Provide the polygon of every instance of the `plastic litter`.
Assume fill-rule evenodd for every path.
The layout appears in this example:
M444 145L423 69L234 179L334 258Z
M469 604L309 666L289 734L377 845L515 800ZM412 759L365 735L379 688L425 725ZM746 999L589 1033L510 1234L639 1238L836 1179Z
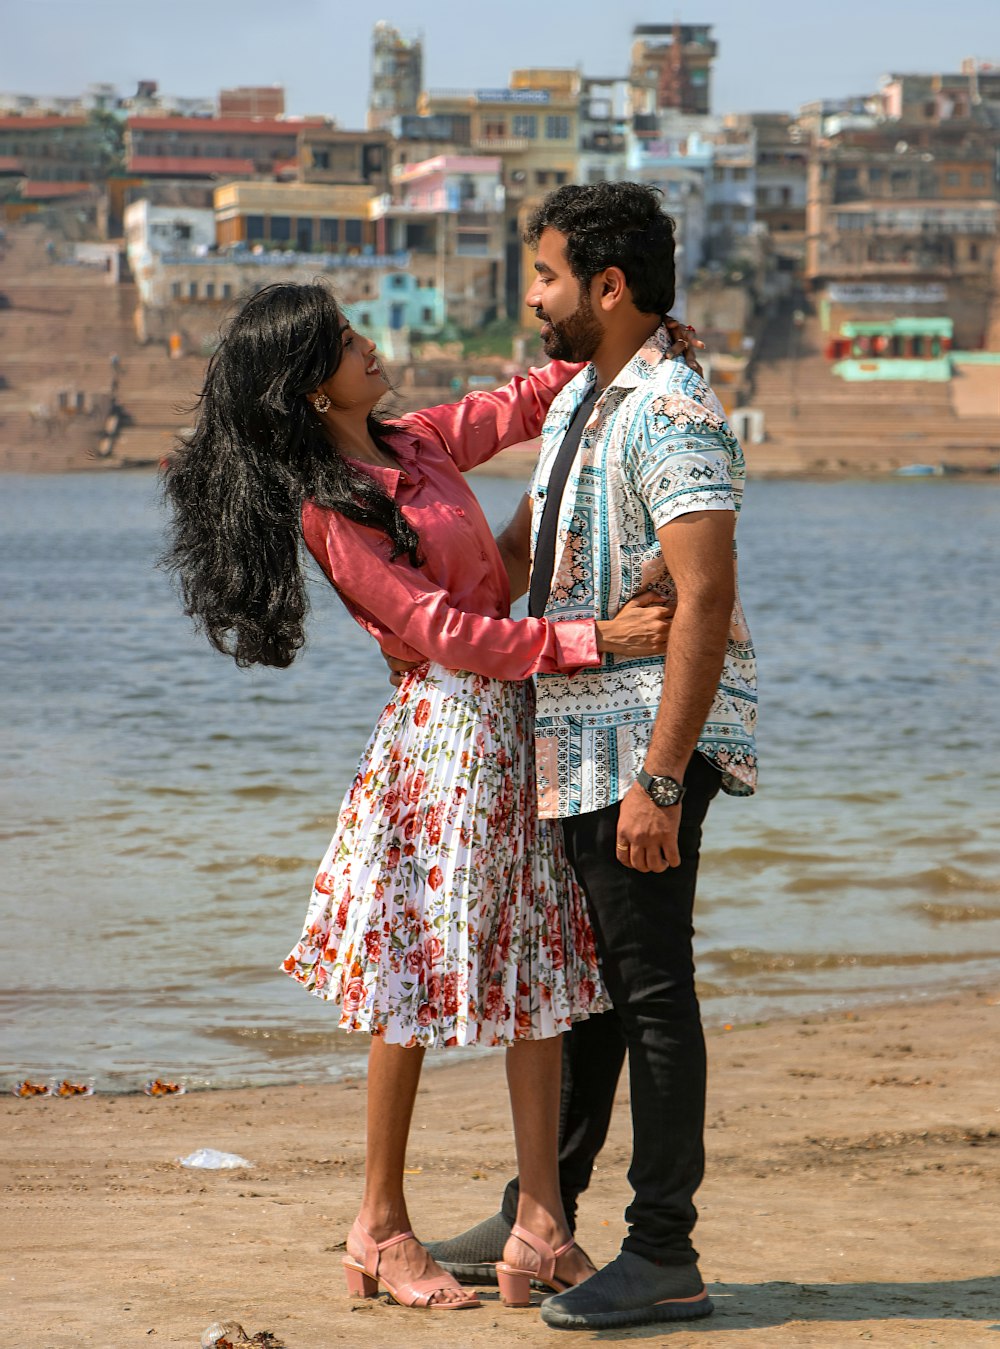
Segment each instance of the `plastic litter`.
M228 1169L249 1168L253 1167L253 1163L239 1155L210 1148L199 1148L186 1157L177 1159L181 1166L205 1169Z

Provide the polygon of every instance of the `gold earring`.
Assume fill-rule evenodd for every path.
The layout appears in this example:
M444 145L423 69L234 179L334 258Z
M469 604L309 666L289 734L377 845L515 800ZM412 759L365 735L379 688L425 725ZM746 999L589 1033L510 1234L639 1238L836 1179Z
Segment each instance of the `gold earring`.
M313 402L313 406L316 412L322 414L328 411L331 406L331 402L327 395L321 392Z

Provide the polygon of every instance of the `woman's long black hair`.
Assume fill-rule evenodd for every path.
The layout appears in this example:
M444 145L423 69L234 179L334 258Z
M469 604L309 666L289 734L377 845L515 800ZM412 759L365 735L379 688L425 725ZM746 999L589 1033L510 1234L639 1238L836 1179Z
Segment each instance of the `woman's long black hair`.
M169 547L162 563L178 577L185 608L219 651L232 656L240 667L262 664L287 668L303 643L308 602L300 548L302 504L307 499L386 533L394 558L406 554L418 566L418 537L389 496L331 446L305 396L318 388L338 368L342 355L342 315L331 292L319 284L272 284L253 295L232 320L208 369L195 430L165 467L164 488L173 513ZM370 415L368 429L377 443L384 445L382 424Z

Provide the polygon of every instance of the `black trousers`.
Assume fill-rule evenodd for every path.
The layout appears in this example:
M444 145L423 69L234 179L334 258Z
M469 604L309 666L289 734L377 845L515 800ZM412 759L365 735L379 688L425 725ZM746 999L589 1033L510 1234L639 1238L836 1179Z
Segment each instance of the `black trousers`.
M718 770L697 752L688 766L679 832L680 865L661 873L641 873L622 865L615 854L619 805L563 820L567 853L587 899L603 973L614 1010L577 1023L564 1037L560 1138L560 1183L570 1227L575 1229L578 1196L588 1187L596 1157L605 1143L622 1063L628 1054L633 1132L633 1156L628 1178L635 1195L625 1214L630 1229L622 1247L661 1264L690 1264L698 1258L690 1239L697 1215L693 1199L704 1173L705 1045L694 981L692 917L703 821L722 779ZM503 1209L512 1222L517 1207L517 1180L508 1184Z

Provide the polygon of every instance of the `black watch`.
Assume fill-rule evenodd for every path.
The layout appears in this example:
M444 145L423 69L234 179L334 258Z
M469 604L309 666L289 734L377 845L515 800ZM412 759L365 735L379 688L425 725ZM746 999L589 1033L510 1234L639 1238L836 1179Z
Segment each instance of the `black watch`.
M678 804L682 799L686 790L684 786L675 779L669 775L657 776L649 774L644 768L639 768L637 775L637 780L639 784L646 792L655 805L666 808Z

